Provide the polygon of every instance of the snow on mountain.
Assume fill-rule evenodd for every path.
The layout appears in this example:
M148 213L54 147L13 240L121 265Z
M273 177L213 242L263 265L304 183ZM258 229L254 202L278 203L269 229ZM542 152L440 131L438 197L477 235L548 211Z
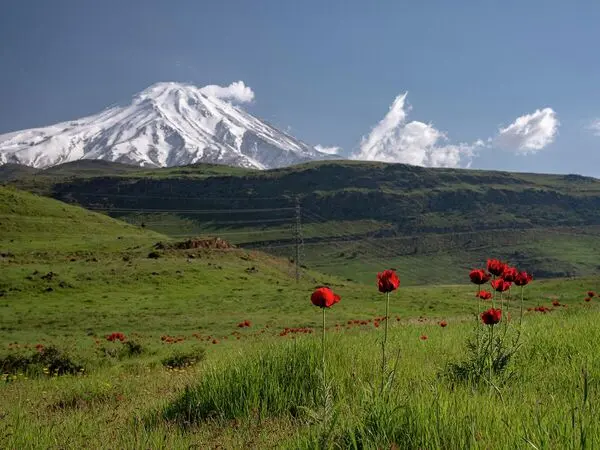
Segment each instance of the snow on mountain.
M41 168L81 159L99 159L148 166L175 166L203 162L261 169L276 168L317 159L326 159L330 156L255 117L217 96L209 96L202 88L180 83L157 83L136 95L129 106L111 108L92 116L44 127L19 131L0 135L0 164L15 163Z

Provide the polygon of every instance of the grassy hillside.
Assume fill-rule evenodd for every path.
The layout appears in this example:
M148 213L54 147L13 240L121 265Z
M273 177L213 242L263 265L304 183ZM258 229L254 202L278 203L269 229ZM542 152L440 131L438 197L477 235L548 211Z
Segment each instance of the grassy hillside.
M450 377L449 364L464 361L468 357L465 340L474 333L474 285L404 286L392 294L388 346L390 358L389 369L396 368L386 396L378 393L384 323L376 319L384 314L384 297L374 286L375 265L366 285L307 270L298 284L288 261L249 249L229 248L221 242L186 243L73 206L9 188L0 188L0 417L0 441L5 448L250 448L317 448L322 418L320 310L311 305L309 295L316 286L329 283L343 299L327 312L326 353L327 404L334 424L326 448L520 448L524 442L535 448L596 448L600 442L598 422L598 354L597 300L582 301L588 290L600 291L598 278L535 281L525 289L525 308L543 305L552 309L550 313L526 312L518 352L511 358L505 378L499 373L492 384L473 385ZM371 232L376 222L337 221L334 228L351 227L358 234ZM519 294L515 291L507 307L516 318ZM440 270L440 256L428 262L430 274ZM124 333L125 342L109 341L110 333ZM514 337L518 321L510 319L508 337ZM555 242L551 251L561 254L569 249ZM371 270L357 261L356 269ZM315 233L321 233L323 225L315 225ZM455 262L462 256L452 253Z
M295 237L293 233L296 197L300 200L303 226L302 263L308 267L365 282L376 265L392 266L404 269L409 284L461 281L460 271L489 255L497 255L521 264L542 277L598 274L597 254L600 247L600 180L574 175L554 175L426 168L405 165L345 161L313 163L265 172L201 165L178 168L145 170L116 174L109 171L97 176L73 177L26 177L16 182L19 186L69 202L73 202L174 237L218 235L248 248L262 249L286 258L295 257ZM432 263L442 269L431 274Z

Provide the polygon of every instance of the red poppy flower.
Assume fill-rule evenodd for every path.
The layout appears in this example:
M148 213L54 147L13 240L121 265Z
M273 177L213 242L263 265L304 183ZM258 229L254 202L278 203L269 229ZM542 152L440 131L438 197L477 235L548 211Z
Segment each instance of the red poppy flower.
M126 336L123 333L119 332L114 332L106 336L106 340L113 342L119 340L117 341L123 342L126 340Z
M489 325L493 325L499 323L501 319L502 313L503 312L499 309L491 308L481 313L481 319L484 324Z
M552 301L552 305L556 307L561 306L561 303L557 300L556 299Z
M426 335L421 335L420 338L422 340L427 340L428 338L428 336Z
M439 324L442 328L444 328L448 325L446 321L440 321Z
M587 294L590 297L594 297L596 295L594 291L588 291Z
M516 268L512 267L506 266L503 272L502 277L505 281L512 282L510 283L514 282L519 274L519 272Z
M521 272L516 276L514 281L517 286L524 286L530 283L533 279L532 275L527 273L528 272L522 271L524 272Z
M380 325L381 324L377 321L376 322L375 320L374 325L377 329Z
M492 293L490 291L486 291L485 290L478 292L475 296L480 298L484 300L488 300L492 297Z
M506 266L504 263L497 259L488 259L487 262L487 270L492 274L497 276L501 276Z
M323 308L329 308L341 300L341 298L333 292L330 288L326 287L320 287L313 292L311 296L311 302L316 306Z
M400 284L400 280L395 271L390 269L391 270L386 270L377 274L377 282L379 291L383 293L388 293L398 289Z
M586 302L590 302L591 301L591 297L587 297L583 300Z
M504 292L508 290L511 287L512 283L500 278L497 279L492 281L491 284L492 288L498 292Z
M491 275L487 273L482 269L473 269L470 273L469 275L471 282L475 284L480 285L487 283L491 277Z

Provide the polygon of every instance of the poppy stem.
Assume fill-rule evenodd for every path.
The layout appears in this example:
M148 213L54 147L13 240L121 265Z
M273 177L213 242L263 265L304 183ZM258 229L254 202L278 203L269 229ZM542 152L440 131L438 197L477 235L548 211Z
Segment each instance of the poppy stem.
M386 294L386 305L385 322L384 339L382 345L382 368L381 373L382 371L381 377L382 375L381 384L381 393L383 393L385 381L386 354L386 348L388 332L389 306L390 293L388 291Z
M325 372L326 368L325 361L325 309L327 308L322 308L322 363L323 379L325 383Z
M524 294L523 296L524 287L522 284L521 289L521 293L520 312L519 323L519 327L520 329L522 325L523 311L523 300Z
M490 336L489 357L489 374L490 390L490 394L493 390L493 384L492 380L493 374L493 349L494 345L493 341L494 333L494 324L492 324L490 328Z
M477 307L476 321L477 327L476 326L477 334L477 347L479 353L480 349L480 334L479 319L481 311L481 296L480 298L481 290L481 285L478 285L478 289L477 296L478 300Z

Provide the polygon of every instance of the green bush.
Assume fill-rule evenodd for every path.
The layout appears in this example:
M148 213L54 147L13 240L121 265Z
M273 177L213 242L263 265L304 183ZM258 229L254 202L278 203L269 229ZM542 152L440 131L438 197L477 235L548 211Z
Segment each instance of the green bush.
M58 375L75 374L83 372L83 366L77 362L73 361L69 355L55 347L51 346L42 348L38 351L28 354L20 353L8 354L0 359L0 373L7 374L15 374L38 375L42 374L51 375Z
M168 368L173 368L177 369L186 368L194 365L204 359L205 355L205 348L198 347L187 352L177 351L170 356L162 360L162 365Z

